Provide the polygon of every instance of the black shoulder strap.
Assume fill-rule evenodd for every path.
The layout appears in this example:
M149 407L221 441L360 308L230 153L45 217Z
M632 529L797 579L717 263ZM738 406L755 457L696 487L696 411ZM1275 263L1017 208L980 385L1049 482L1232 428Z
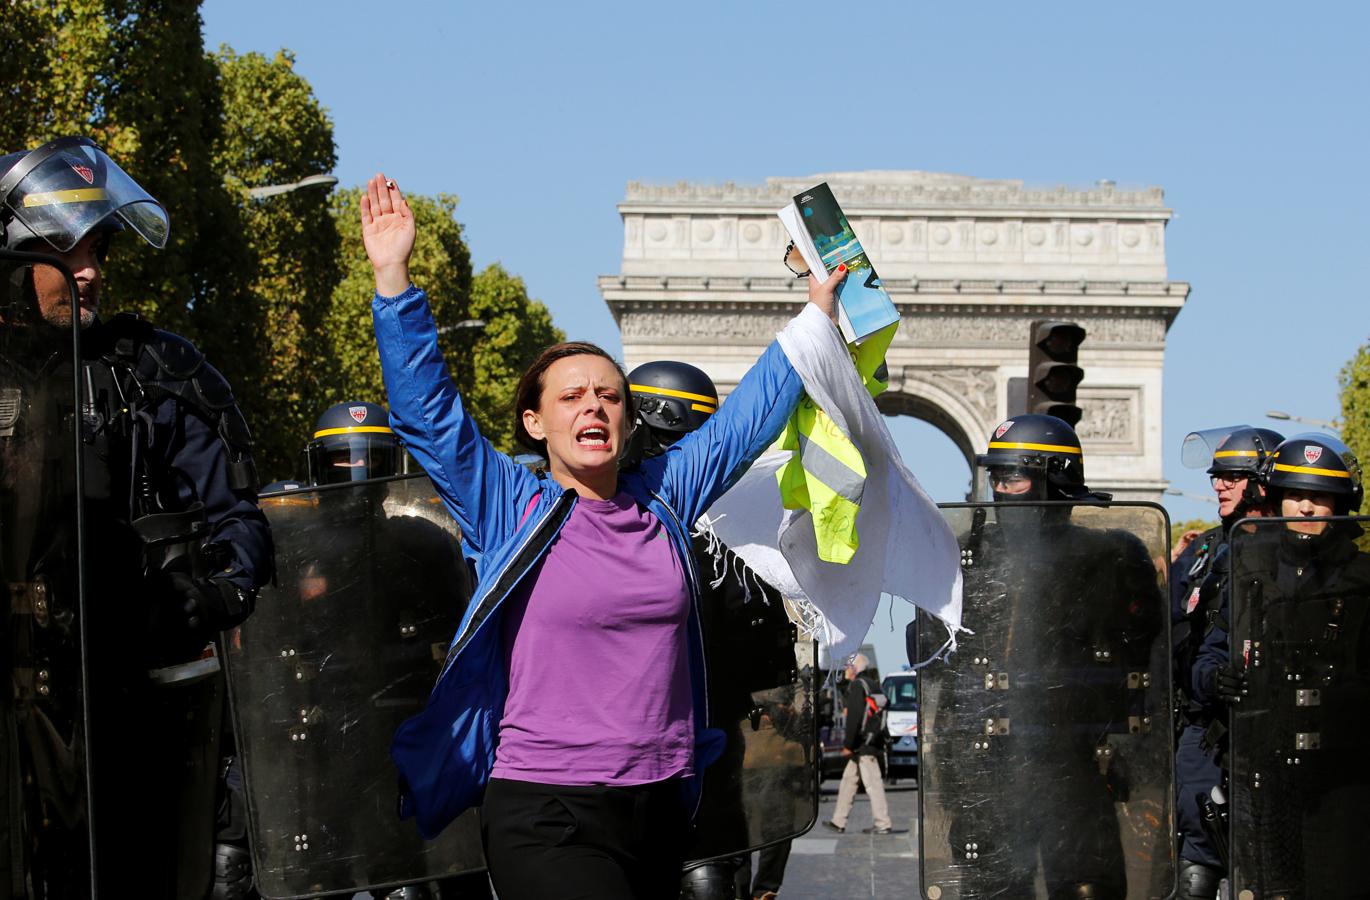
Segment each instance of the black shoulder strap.
M192 343L179 335L153 328L150 324L131 314L121 314L110 321L116 328L115 355L132 370L145 397L153 403L168 395L199 412L216 430L227 451L229 486L234 491L255 490L258 480L251 454L252 440L246 421L237 405L229 383Z

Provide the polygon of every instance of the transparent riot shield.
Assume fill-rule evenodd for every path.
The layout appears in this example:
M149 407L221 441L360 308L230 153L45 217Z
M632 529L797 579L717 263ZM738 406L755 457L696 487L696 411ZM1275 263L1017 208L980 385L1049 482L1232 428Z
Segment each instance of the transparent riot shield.
M1229 533L1232 556L1229 647L1232 666L1245 675L1247 693L1230 713L1229 812L1233 897L1242 900L1309 900L1319 898L1367 896L1365 861L1370 851L1370 662L1370 556L1363 552L1370 518L1250 519L1236 524Z
M816 644L807 633L803 636L791 619L790 608L777 593L726 550L714 572L708 556L702 554L700 611L708 670L710 725L725 732L727 742L722 757L706 769L702 803L695 820L694 840L685 853L690 862L740 855L805 833L816 821L819 784L815 738Z
M0 848L0 876L5 884L29 884L46 895L81 895L92 891L95 868L88 743L86 615L84 602L82 454L78 452L78 390L73 360L79 357L80 332L74 280L54 257L0 250L0 567L6 599L5 656L9 683L0 695L4 734L0 739L1 792L0 826L8 845ZM66 276L71 330L45 324L39 317L30 272L39 263Z
M254 616L227 637L225 652L248 803L252 847L259 889L266 898L296 897L415 884L484 868L475 810L461 817L434 842L421 841L412 822L397 817L397 778L387 750L397 725L423 708L470 595L470 581L456 529L425 476L352 483L264 496L261 504L271 523L277 552L277 583L261 591Z
M920 669L920 834L923 896L932 899L1087 897L1108 900L1169 897L1174 889L1175 861L1168 658L1168 608L1163 588L1169 553L1168 519L1163 509L1150 503L1096 505L1060 503L952 504L941 507L961 546L964 581L963 625L956 649ZM944 646L948 633L939 621L919 615L918 656L924 660Z

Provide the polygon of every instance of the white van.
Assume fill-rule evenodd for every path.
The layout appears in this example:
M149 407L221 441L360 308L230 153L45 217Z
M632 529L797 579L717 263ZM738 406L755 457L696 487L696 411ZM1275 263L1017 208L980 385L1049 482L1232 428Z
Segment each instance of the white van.
M882 688L888 699L886 718L886 727L889 738L887 744L887 778L916 778L918 771L918 737L919 711L916 670L889 674L882 683Z

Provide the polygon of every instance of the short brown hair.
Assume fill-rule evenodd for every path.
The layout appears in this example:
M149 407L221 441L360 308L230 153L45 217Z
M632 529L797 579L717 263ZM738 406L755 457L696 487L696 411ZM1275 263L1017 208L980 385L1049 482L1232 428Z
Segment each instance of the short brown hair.
M516 388L514 410L515 428L514 435L517 442L526 448L540 454L546 454L546 441L534 439L527 431L523 423L523 412L528 409L539 411L546 370L555 362L561 359L578 355L591 355L600 357L612 363L623 381L625 405L630 402L627 376L621 365L606 351L593 343L578 341L556 343L544 349L534 360L520 378Z

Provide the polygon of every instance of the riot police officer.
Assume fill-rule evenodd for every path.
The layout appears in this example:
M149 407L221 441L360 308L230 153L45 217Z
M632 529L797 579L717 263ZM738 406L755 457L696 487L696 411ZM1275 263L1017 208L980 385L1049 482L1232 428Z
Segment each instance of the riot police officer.
M395 475L400 470L403 451L388 422L388 413L382 406L364 401L351 401L332 405L317 420L304 450L307 486L315 486L363 481ZM250 854L241 758L234 753L221 781L221 803L216 840L216 871L212 900L248 900L257 896ZM310 561L311 570L302 577L302 592L309 600L327 588L318 560ZM263 486L263 495L301 489L300 482L285 479ZM426 887L397 888L394 896L426 897ZM331 513L341 498L335 497L321 511Z
M77 898L95 887L108 896L200 897L209 889L215 779L223 690L214 635L249 616L259 587L272 575L272 545L266 520L257 507L250 435L227 382L188 341L130 315L102 316L102 264L117 232L131 230L154 246L163 247L170 227L164 209L90 140L70 136L0 158L0 225L5 268L0 311L0 390L5 422L0 431L0 532L11 619L9 656L16 696L3 715L8 745L23 750L4 754L4 882L21 895ZM80 330L80 359L73 358L71 330ZM84 520L84 552L74 523ZM83 473L83 496L75 492L76 473Z
M659 455L685 435L701 427L718 408L719 401L716 387L708 375L697 367L679 361L663 360L640 365L628 373L635 421L635 428L625 455L625 462L630 464L637 459Z
M230 653L246 791L252 799L258 887L270 897L361 891L390 900L490 897L475 822L454 825L437 842L425 842L395 814L388 744L399 721L423 706L457 622L450 613L470 599L470 579L457 531L447 516L435 516L436 500L427 477L400 478L405 452L382 405L356 400L336 404L320 414L302 451L308 473L307 486L262 499L275 525L279 578L264 590L261 612L240 629L239 642ZM310 853L298 857L305 839Z
M1363 859L1370 848L1370 778L1365 763L1370 746L1365 710L1370 702L1370 557L1355 546L1363 532L1359 522L1345 517L1359 510L1364 493L1359 463L1346 445L1326 434L1299 434L1284 441L1266 458L1261 474L1278 520L1232 534L1231 646L1241 652L1229 652L1227 634L1210 633L1201 649L1196 680L1231 704L1231 789L1233 894L1291 899L1368 897Z
M1148 512L1112 508L1107 495L1087 487L1080 440L1067 422L1051 416L1023 414L998 425L976 463L986 472L996 505L948 511L970 517L960 534L964 575L963 623L968 630L954 654L921 670L924 867L925 890L933 886L967 897L1118 898L1149 895L1158 880L1169 876L1168 859L1154 860L1154 844L1167 839L1169 733L1157 726L1165 717L1163 664L1164 604L1156 567L1144 542L1124 525ZM920 616L917 654L922 657L946 638L940 626ZM1147 871L1137 871L1133 861L1143 856L1154 861ZM1152 517L1159 539L1164 516L1158 508Z
M1194 539L1172 565L1171 596L1173 679L1177 691L1176 706L1182 724L1176 747L1177 823L1180 832L1179 897L1185 900L1213 900L1227 864L1209 833L1215 823L1202 812L1211 808L1211 791L1222 782L1219 762L1227 711L1214 695L1195 686L1198 649L1212 630L1227 630L1226 586L1230 565L1228 534L1236 521L1267 514L1268 508L1258 472L1283 437L1273 430L1242 425L1193 433L1186 438L1186 462L1197 459L1199 448L1212 449L1207 470L1218 499L1221 524Z
M316 422L312 436L305 449L309 483L314 486L387 477L402 472L404 452L389 423L386 408L363 400L338 403L325 411Z
M749 722L767 714L778 727L798 718L793 708L765 707L753 701L754 694L792 683L794 636L780 596L727 548L702 536L694 540L698 569L704 576L699 605L709 667L710 726L722 730L728 738L722 757L707 769L703 804L696 819L696 841L687 856L713 856L721 849L740 849L753 845L744 794L743 768ZM682 437L705 424L719 405L716 387L705 372L681 361L655 361L638 366L628 375L636 427L625 452L625 464L662 453ZM762 849L754 884L747 854L703 864L687 864L682 877L682 900L731 900L736 897L773 897L779 889L790 848L788 839Z

